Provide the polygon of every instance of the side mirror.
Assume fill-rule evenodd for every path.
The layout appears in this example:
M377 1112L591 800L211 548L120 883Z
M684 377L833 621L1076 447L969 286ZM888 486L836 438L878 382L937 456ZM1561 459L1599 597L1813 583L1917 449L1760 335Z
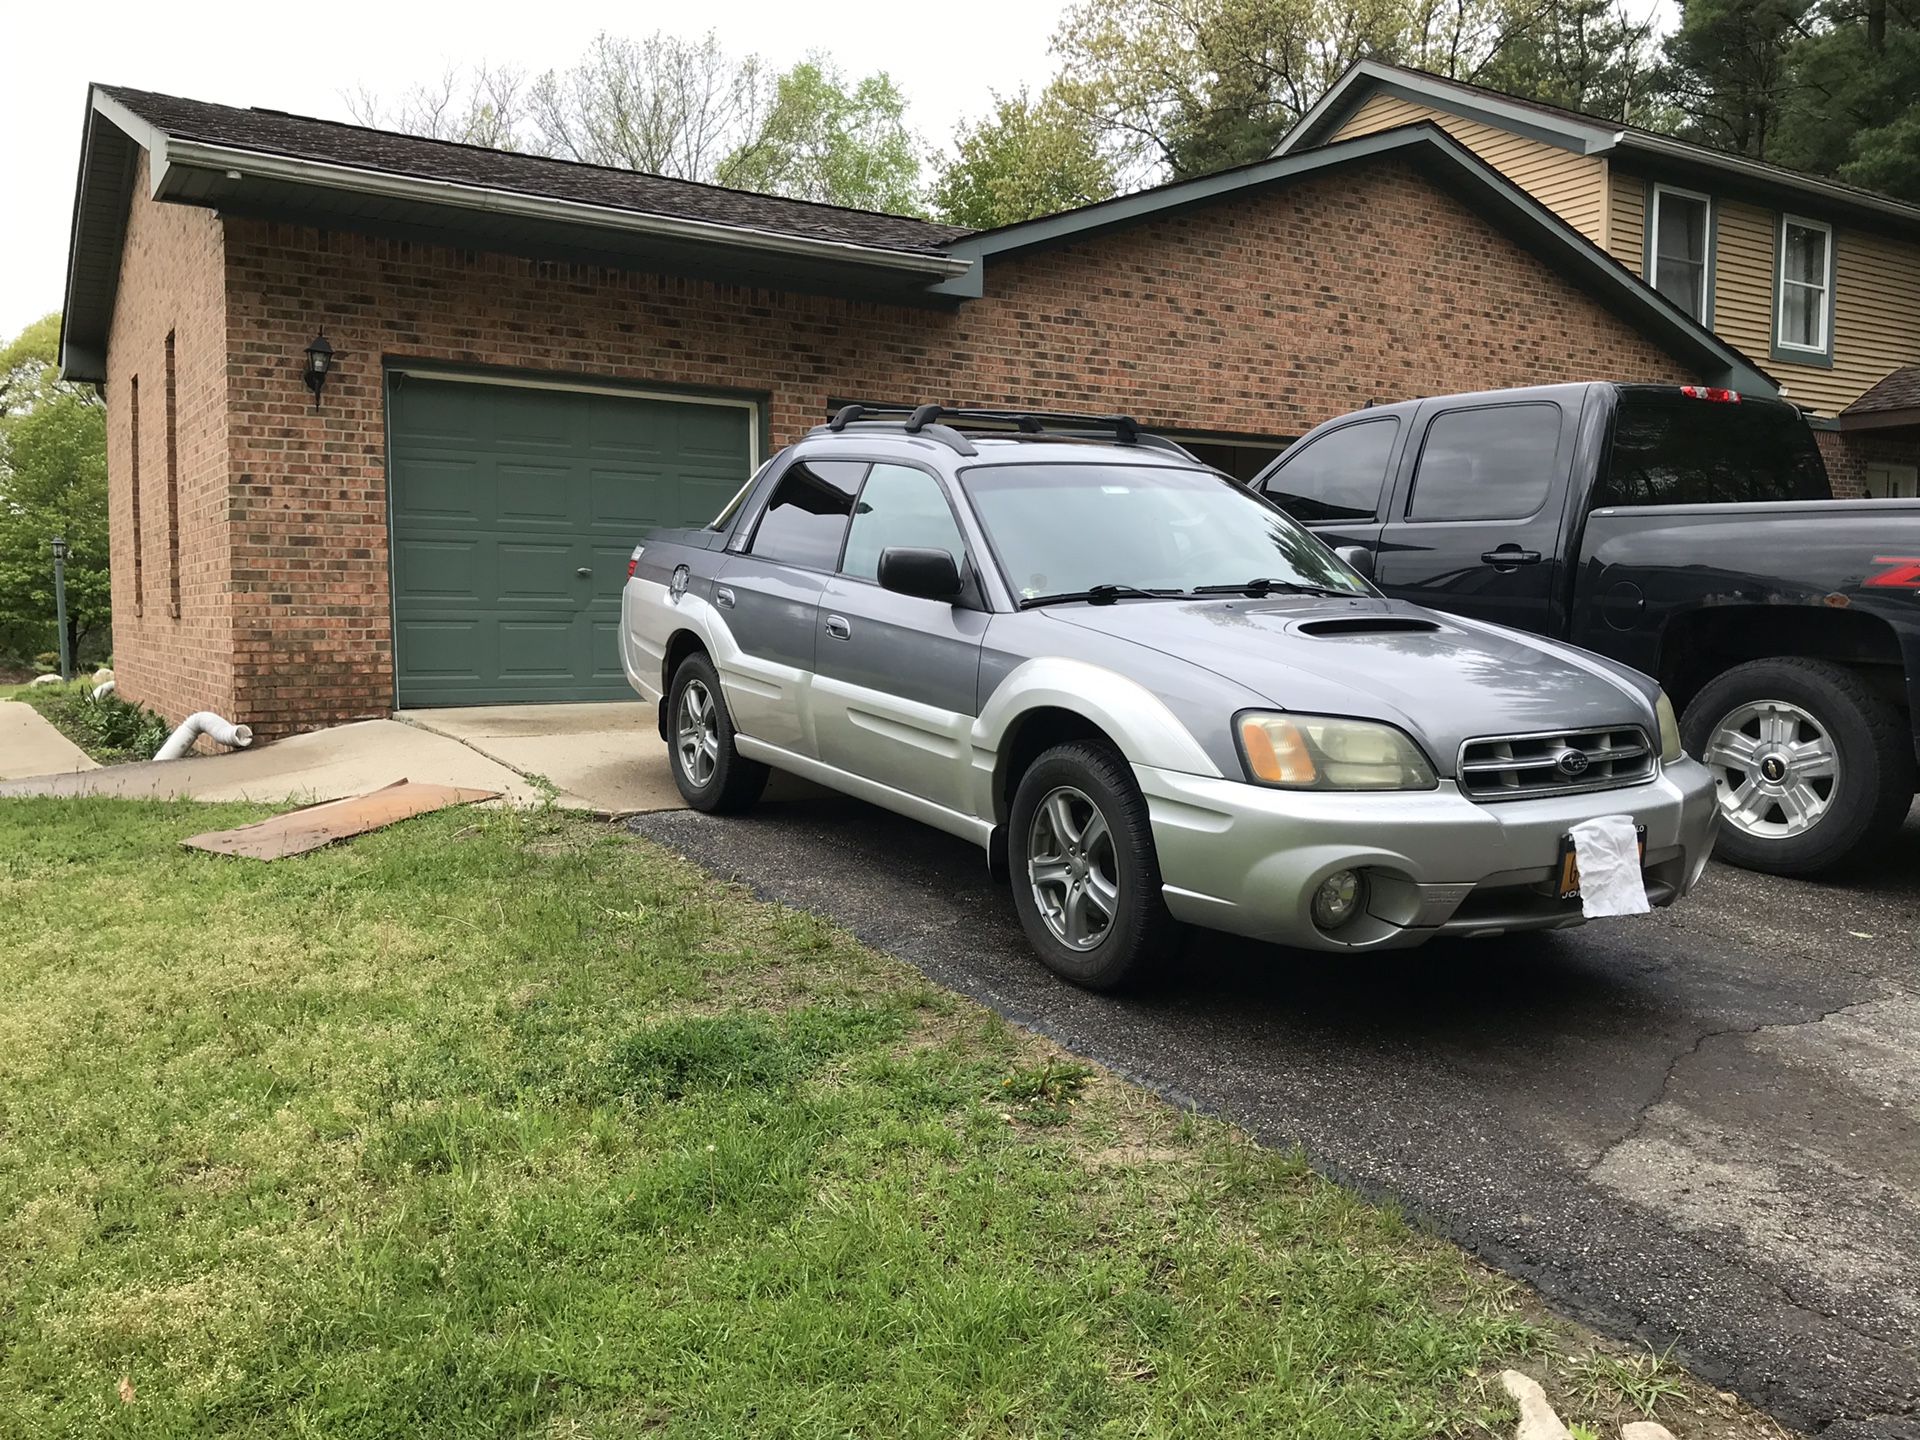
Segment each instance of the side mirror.
M897 593L939 601L956 602L962 595L962 582L954 557L946 550L935 548L903 547L886 547L880 554L876 577L882 588Z
M1350 567L1369 580L1374 578L1375 569L1373 552L1362 546L1347 545L1336 547L1335 554Z

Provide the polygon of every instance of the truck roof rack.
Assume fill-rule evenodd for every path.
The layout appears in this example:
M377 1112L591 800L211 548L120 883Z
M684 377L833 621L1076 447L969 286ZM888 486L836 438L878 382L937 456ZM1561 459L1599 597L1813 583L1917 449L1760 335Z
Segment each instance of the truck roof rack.
M1063 437L1108 431L1118 444L1143 446L1168 451L1192 460L1190 453L1170 439L1143 431L1133 417L1125 415L951 406L935 403L918 405L850 403L834 409L826 429L838 434L854 423L873 421L898 425L906 433L941 439L970 455L978 452L959 430L962 426L985 432L1005 428L1017 435L1058 435Z

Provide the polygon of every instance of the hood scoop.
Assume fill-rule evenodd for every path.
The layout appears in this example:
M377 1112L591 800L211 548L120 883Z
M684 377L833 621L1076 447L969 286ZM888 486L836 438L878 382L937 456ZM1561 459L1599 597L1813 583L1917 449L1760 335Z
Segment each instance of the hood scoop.
M1356 616L1302 621L1294 627L1299 633L1317 637L1345 637L1438 632L1442 627L1434 621L1417 617L1395 616Z

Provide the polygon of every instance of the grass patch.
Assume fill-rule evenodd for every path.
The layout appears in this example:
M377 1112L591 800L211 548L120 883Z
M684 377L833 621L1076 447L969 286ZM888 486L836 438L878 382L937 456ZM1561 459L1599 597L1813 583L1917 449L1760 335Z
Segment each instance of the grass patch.
M0 699L15 699L31 705L59 731L101 765L150 760L171 733L171 728L164 718L139 705L128 703L111 694L96 702L92 697L93 683L89 680L76 680L63 685L0 687Z
M1543 1344L1512 1290L1446 1246L1222 1125L1185 1115L947 994L813 918L760 904L623 833L556 813L446 811L296 859L261 865L179 850L181 836L263 815L254 807L25 799L0 808L0 1432L41 1436L1234 1435L1425 1437L1497 1426L1508 1410L1486 1375Z

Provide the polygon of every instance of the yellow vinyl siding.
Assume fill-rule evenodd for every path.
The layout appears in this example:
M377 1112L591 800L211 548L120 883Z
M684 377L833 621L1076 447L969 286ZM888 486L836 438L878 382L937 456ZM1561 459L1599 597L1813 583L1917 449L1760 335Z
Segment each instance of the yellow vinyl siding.
M1504 130L1467 120L1434 107L1380 92L1367 100L1335 133L1333 140L1349 139L1425 120L1432 121L1595 243L1602 243L1606 218L1607 168L1603 157L1581 155Z
M1613 174L1610 183L1610 219L1608 251L1635 275L1644 279L1644 265L1647 183L1641 176Z
M1787 388L1790 400L1831 417L1895 368L1920 362L1920 246L1835 224L1832 235L1835 250L1833 362L1831 368L1798 363L1772 355L1778 211L1738 202L1715 200L1716 265L1714 328L1728 341L1748 354Z

